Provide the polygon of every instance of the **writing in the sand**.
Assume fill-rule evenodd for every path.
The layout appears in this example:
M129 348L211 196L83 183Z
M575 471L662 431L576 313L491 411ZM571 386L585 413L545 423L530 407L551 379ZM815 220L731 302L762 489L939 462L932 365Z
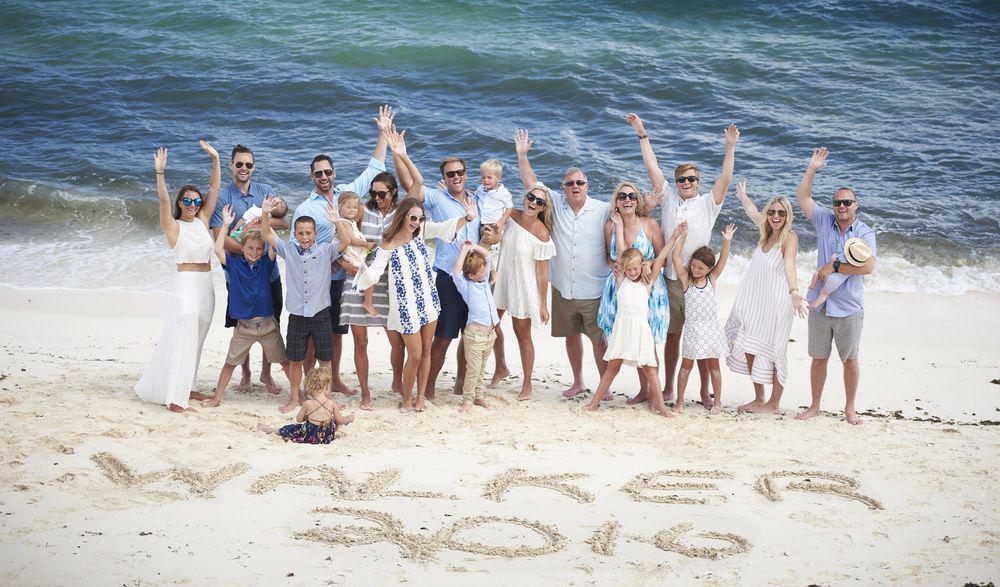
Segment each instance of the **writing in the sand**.
M436 530L417 533L408 531L402 522L387 512L347 507L317 507L310 513L359 519L373 525L365 526L336 524L294 533L295 538L351 547L387 542L395 545L403 557L420 562L433 561L442 549L510 558L537 556L562 551L568 542L555 526L534 520L484 515L461 518ZM320 487L328 491L332 500L369 501L390 497L416 499L461 499L457 496L431 491L393 489L401 471L387 468L355 481L341 469L327 465L293 467L261 476L247 488L254 495L281 490ZM586 541L596 555L612 556L622 540L650 545L661 550L689 557L719 559L751 551L751 540L734 533L697 528L691 523L679 523L648 536L626 533L619 522L610 519L599 526ZM720 490L719 483L736 482L733 473L721 470L666 469L634 476L619 489L637 502L689 505L708 505L727 501L726 492ZM169 480L187 484L190 496L212 498L218 486L246 473L251 468L244 463L235 463L204 473L180 466L139 474L111 453L97 453L90 458L114 484L129 488ZM758 474L752 489L770 502L783 500L783 492L804 491L858 502L873 510L885 509L879 501L862 493L857 479L836 472L779 470ZM583 504L595 502L595 496L577 483L591 476L584 473L534 474L519 468L512 468L485 481L480 498L500 503L520 487L544 488ZM506 526L538 535L542 545L489 545L462 535L478 528Z

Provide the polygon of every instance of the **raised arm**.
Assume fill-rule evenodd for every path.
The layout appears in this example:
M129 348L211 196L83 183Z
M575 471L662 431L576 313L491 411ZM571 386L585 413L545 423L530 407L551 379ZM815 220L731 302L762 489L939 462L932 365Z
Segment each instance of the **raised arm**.
M687 234L687 227L686 223L679 223L671 238L672 245L665 246L663 250L670 250L671 257L675 273L683 285L686 286L689 278L687 270L682 261L681 254Z
M675 269L680 276L680 268L682 267L679 261L679 252L682 247L682 242L679 242L682 236L687 230L687 222L684 221L678 224L671 236L654 261L651 275L655 276L660 274L666 262L667 258L677 251L677 255L675 265ZM652 287L652 281L649 282L648 287Z
M641 153L646 170L652 185L654 194L661 194L666 180L664 175L658 164L658 161L652 148L650 139L642 121L636 113L630 113L626 116L626 120L632 126L636 133L639 140Z
M201 140L198 145L212 158L212 168L207 197L198 213L198 217L207 225L209 225L211 217L215 209L220 189L221 177L221 166L218 153L206 140Z
M796 263L797 247L797 236L795 232L790 232L787 237L782 247L782 253L784 261L784 269L789 293L792 297L792 305L797 315L801 318L805 317L808 312L804 297L799 292L797 285Z
M748 217L756 226L760 226L764 219L764 217L747 194L745 181L741 181L737 183L735 192L742 205L744 210Z
M395 113L390 105L382 105L379 109L379 113L378 117L373 119L376 124L379 131L376 144L371 158L385 162L387 144L385 131L391 128Z
M225 240L227 236L225 232L220 230L216 234L214 251L220 263L225 264L226 262ZM223 219L223 223L227 226L234 220L234 216L231 206L227 205L223 209L222 215Z
M262 235L267 243L272 247L278 247L278 239L277 235L272 228L270 214L273 207L273 198L265 198L262 203L261 228Z
M170 198L165 179L165 172L168 156L168 149L160 147L154 155L154 162L157 184L157 192L159 203L159 222L171 249L175 246L179 233L179 226L173 216L173 203Z
M729 223L722 233L723 237L723 243L719 258L716 264L710 272L710 276L714 283L722 273L726 265L730 251L731 241L736 229L735 224Z
M405 131L397 132L394 125L384 133L388 147L393 153L394 161L401 184L408 197L412 197L422 202L424 198L424 184L422 175L408 156L405 141ZM407 170L404 175L403 169Z
M462 275L465 260L469 252L473 250L473 246L471 242L462 243L461 249L452 270L452 274ZM487 262L488 260L488 254L487 257Z
M728 192L729 185L733 178L735 154L735 147L740 135L739 131L735 124L731 124L724 132L725 142L725 153L721 172L714 185L712 191L715 203L718 205L722 204Z
M800 182L797 188L796 194L796 198L799 205L806 217L811 220L814 211L815 205L812 195L813 183L816 172L827 164L828 150L824 147L813 149L813 153L807 166L807 169Z
M515 150L517 155L520 178L526 192L538 183L536 175L532 168L527 156L528 152L533 144L526 129L516 129L515 134Z

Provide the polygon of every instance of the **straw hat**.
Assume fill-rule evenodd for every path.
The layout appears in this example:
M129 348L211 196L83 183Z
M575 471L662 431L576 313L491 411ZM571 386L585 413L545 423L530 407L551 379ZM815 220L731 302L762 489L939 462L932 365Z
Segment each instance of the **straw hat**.
M861 238L852 238L847 240L845 244L844 255L846 261L853 266L862 266L869 260L872 255L872 250L869 244Z

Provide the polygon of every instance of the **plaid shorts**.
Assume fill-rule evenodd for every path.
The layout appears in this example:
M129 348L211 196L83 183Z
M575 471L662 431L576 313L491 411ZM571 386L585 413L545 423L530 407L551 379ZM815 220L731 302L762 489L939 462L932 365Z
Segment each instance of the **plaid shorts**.
M308 338L312 338L315 350L315 358L320 361L331 361L333 352L333 332L330 319L330 314L325 308L312 317L305 317L292 314L289 315L286 337L286 357L292 361L302 361L306 358Z

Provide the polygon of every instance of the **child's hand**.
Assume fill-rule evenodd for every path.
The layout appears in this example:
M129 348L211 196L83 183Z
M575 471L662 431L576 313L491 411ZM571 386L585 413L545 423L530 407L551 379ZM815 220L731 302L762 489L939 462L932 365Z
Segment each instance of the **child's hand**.
M644 261L641 266L641 279L647 283L651 281L652 275L652 265L649 261Z
M470 252L473 248L471 241L465 241L461 246L461 252L466 253Z
M518 155L527 154L534 142L529 139L529 135L527 129L516 129L515 134L515 150Z
M226 205L222 211L222 224L225 226L230 226L235 219L235 215L232 210L232 205Z
M672 239L676 239L686 234L687 229L688 225L686 220L679 223L678 224L675 229L671 236Z
M205 151L213 160L219 158L219 154L208 142L204 140L200 140L199 144L203 151Z
M168 153L168 149L161 147L155 152L154 159L155 171L160 174L164 173L167 163Z
M267 215L269 216L274 207L273 199L270 197L265 197L262 202L261 208L262 210L262 216Z
M724 241L731 241L736 229L735 223L729 223L726 227L722 233Z

